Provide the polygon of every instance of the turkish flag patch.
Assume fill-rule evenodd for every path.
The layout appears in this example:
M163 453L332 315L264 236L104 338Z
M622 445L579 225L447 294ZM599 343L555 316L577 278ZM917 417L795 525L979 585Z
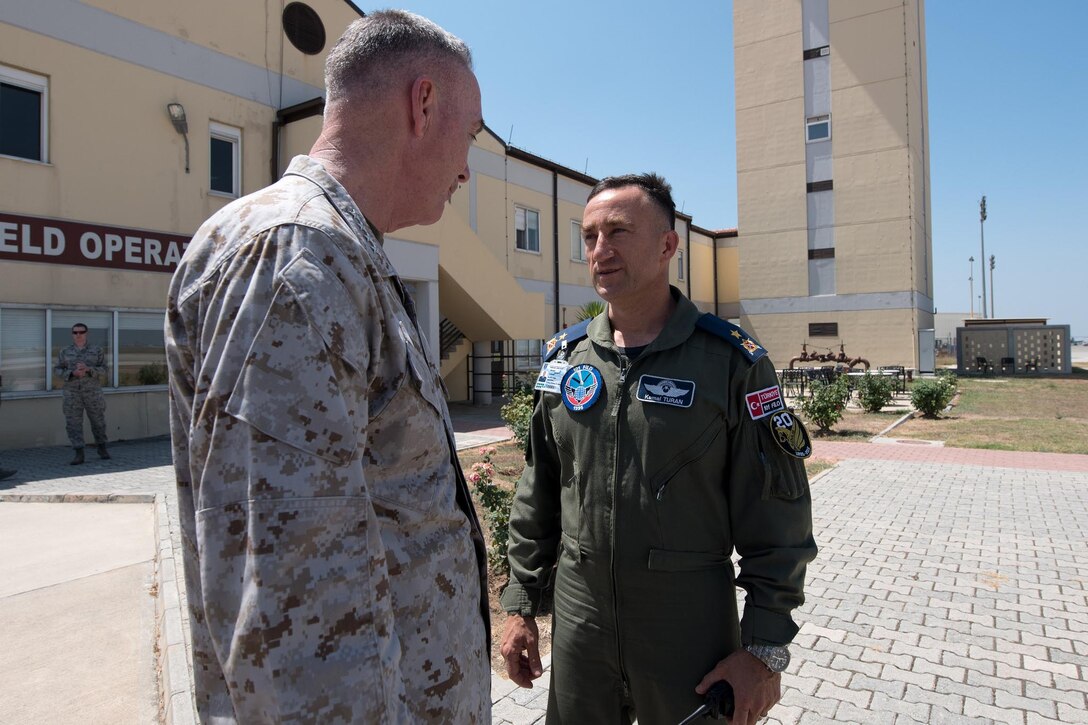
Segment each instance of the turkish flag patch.
M747 394L745 399L748 412L753 420L758 420L785 409L785 404L778 385Z

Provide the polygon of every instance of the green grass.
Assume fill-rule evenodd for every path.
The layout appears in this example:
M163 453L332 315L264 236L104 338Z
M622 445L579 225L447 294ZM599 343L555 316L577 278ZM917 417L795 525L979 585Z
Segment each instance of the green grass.
M915 418L896 428L892 435L896 437L944 441L947 446L986 449L1088 454L1088 371L1075 367L1073 374L1068 376L1004 378L959 378L959 394L950 413L935 420Z

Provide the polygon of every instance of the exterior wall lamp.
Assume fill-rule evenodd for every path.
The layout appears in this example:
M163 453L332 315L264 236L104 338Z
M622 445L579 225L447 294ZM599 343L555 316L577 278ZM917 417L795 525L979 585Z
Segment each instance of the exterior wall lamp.
M186 115L183 106L179 103L168 103L167 110L172 124L177 132L182 135L185 141L185 172L188 174L190 170L189 159L189 142L187 136L188 129Z

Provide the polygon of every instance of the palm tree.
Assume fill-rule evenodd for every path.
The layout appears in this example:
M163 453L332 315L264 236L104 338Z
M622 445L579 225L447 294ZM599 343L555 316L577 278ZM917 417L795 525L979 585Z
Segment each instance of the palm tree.
M575 314L576 320L581 321L595 317L605 311L605 303L601 301L591 301L581 306Z

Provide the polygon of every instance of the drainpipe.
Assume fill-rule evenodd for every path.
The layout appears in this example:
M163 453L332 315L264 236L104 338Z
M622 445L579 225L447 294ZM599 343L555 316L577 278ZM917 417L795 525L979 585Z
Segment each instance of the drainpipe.
M685 225L686 233L686 241L685 264L686 268L685 272L687 284L687 296L690 301L692 295L691 290L691 255L690 236L691 220L688 220Z
M719 303L718 280L718 273L717 256L718 248L717 244L718 240L716 236L712 238L712 253L713 275L713 288L714 310L715 316L719 316Z
M270 165L270 178L273 183L279 178L280 148L281 131L287 124L308 118L317 115L322 115L324 110L324 100L321 96L316 98L278 110L272 126L272 149Z
M559 220L558 197L558 178L557 171L553 170L553 187L552 191L553 213L553 276L554 280L553 291L554 298L553 311L553 330L557 331L561 330L560 313L559 248Z

